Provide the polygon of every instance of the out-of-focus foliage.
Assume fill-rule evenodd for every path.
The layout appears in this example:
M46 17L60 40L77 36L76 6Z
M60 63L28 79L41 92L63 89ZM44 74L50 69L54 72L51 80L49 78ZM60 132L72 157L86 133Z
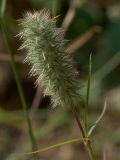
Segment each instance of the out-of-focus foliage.
M96 33L83 45L73 53L73 58L75 61L75 65L79 73L78 77L82 83L81 93L84 99L86 92L86 87L88 74L89 58L90 53L92 52L92 75L90 92L89 125L90 127L100 114L102 109L102 105L105 97L108 96L108 107L103 119L94 132L94 144L97 155L101 157L102 153L106 152L107 159L112 160L119 160L120 140L120 135L119 137L120 129L119 125L120 119L120 76L120 4L119 0L77 0L80 2L76 9L76 14L67 31L65 37L68 41L67 45L77 38L81 36L95 26L99 26L102 30L98 33ZM12 47L13 47L16 63L19 71L27 102L30 108L30 112L32 119L35 135L39 148L52 144L79 136L79 134L76 125L72 120L71 112L65 110L65 108L53 109L50 103L50 97L43 97L41 102L38 107L39 107L33 116L34 108L31 109L32 104L36 91L34 83L35 79L30 78L28 73L29 71L29 67L21 62L24 58L24 51L17 51L21 43L16 36L19 32L18 19L20 19L26 11L36 11L45 8L50 9L52 15L56 12L59 16L57 26L61 27L62 23L71 4L72 0L7 0L5 18L7 25L7 32L9 35ZM0 145L0 160L14 160L29 159L32 157L18 157L17 153L30 151L30 147L29 138L27 133L27 129L21 109L21 104L19 98L15 81L11 70L9 57L7 53L7 50L3 42L2 34L0 29ZM87 160L86 153L79 151L79 148L83 148L78 144L74 144L62 149L57 149L49 151L40 155L42 160L55 159L71 160L80 158ZM80 106L79 113L82 118L83 116L83 110ZM2 0L0 0L0 7L1 5Z

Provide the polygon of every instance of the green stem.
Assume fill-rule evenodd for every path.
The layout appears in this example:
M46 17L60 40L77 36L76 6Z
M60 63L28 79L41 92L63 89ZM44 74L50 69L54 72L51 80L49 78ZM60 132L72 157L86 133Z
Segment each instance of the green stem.
M5 17L4 16L6 5L6 0L2 0L0 6L1 4L1 8L0 9L1 9L0 14L1 17Z
M3 36L3 37L6 47L7 48L10 59L10 61L13 72L17 86L21 102L23 108L27 123L28 127L29 134L31 141L32 145L32 149L33 151L37 149L34 137L32 130L32 127L30 119L27 105L25 99L24 94L22 89L22 85L21 85L19 77L15 63L14 58L13 52L9 38L8 33L6 29L6 27L7 29L5 20L4 16L6 3L6 0L3 0L1 4L1 28ZM35 160L36 160L40 159L38 157L38 155L33 155Z
M74 139L60 143L56 144L43 148L39 150L37 150L33 152L22 153L18 154L18 155L22 156L34 154L42 152L55 148L59 147L63 145L67 145L73 143L78 142L82 140L81 138L78 138Z
M77 123L79 128L80 132L83 142L84 145L88 153L89 157L90 160L96 160L96 158L93 151L91 144L91 141L87 139L89 138L86 136L86 132L85 132L81 122L78 115L76 110L74 106L71 106L71 109Z
M57 3L58 0L52 0L52 15L54 18L57 14L58 1Z
M89 102L90 88L91 77L92 67L92 54L90 54L89 65L89 71L88 80L87 89L86 100L85 111L85 115L84 119L85 127L86 134L87 134L88 124L88 108Z

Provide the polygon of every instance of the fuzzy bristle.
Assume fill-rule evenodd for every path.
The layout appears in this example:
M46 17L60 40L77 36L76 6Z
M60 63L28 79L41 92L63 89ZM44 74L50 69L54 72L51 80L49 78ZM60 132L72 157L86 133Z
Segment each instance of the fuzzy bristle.
M63 30L56 27L56 18L50 18L50 14L47 10L43 10L39 12L30 13L32 12L27 12L24 17L20 22L21 31L20 35L23 41L23 43L22 48L26 49L27 53L26 55L25 62L28 62L31 66L31 70L30 72L32 76L36 76L37 79L36 82L38 84L40 83L45 89L45 94L51 95L53 104L54 106L59 105L66 106L75 105L75 106L80 104L81 98L79 93L80 85L79 81L76 78L76 71L74 70L73 63L72 61L67 59L68 54L65 50L65 45L66 41L63 38Z

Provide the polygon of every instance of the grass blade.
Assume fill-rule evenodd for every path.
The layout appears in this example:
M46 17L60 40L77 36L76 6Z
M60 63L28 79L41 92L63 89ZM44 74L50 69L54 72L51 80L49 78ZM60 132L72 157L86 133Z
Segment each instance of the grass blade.
M77 142L82 140L82 138L78 138L74 139L67 141L56 144L52 145L48 147L43 148L39 150L37 150L33 152L32 152L17 154L22 156L23 155L29 155L42 152L44 151L48 151L47 150L59 147L63 145L65 145Z
M107 107L107 100L105 100L104 106L102 112L98 118L90 129L88 133L88 137L90 137L93 131L97 125L104 115L105 112Z
M85 115L84 120L86 133L87 133L87 129L88 123L87 125L88 121L88 107L89 103L90 89L91 76L92 70L92 53L90 54L89 63L89 73L88 80L87 89L86 100L85 111Z

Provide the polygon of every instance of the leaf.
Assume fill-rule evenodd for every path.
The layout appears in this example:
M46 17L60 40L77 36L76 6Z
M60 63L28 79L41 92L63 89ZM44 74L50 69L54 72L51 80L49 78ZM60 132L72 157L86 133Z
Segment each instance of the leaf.
M33 152L32 152L17 154L22 156L23 155L28 155L35 154L41 152L46 151L50 149L51 149L62 146L62 145L66 145L72 143L77 142L82 140L82 138L78 138L74 139L60 143L52 145L48 147L43 148L39 150L37 150Z
M90 136L97 125L102 118L106 110L107 106L107 98L104 103L104 106L102 112L98 118L90 129L88 133L88 137L90 137Z

